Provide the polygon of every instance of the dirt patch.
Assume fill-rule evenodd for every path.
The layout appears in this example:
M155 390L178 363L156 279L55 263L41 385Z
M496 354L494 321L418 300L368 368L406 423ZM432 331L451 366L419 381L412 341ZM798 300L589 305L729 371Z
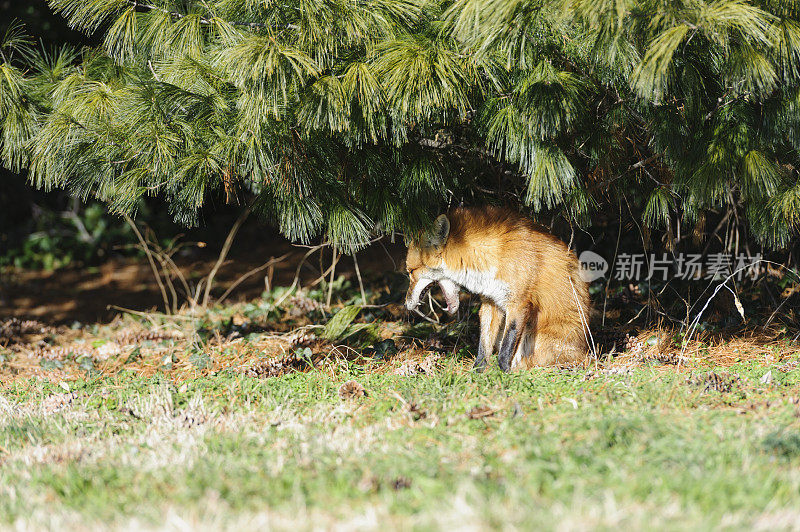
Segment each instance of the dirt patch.
M142 311L163 310L162 297L149 264L145 259L127 259L117 258L96 267L68 268L52 271L12 271L0 272L0 318L34 319L53 324L109 322L118 312L112 306ZM292 283L299 263L308 249L294 246L280 236L272 235L258 240L251 238L235 247L215 278L213 294L219 296L244 275L273 258L289 253L289 257L268 270L251 276L236 287L229 300L236 301L251 299L261 294L269 282L273 286L284 286ZM387 242L370 247L358 254L359 268L365 277L396 270L402 261L403 246ZM217 258L216 251L208 248L192 249L192 254L173 258L187 280L196 281L211 271ZM331 250L325 250L310 257L300 271L300 278L303 283L314 282L331 262ZM356 278L353 259L344 255L337 264L335 273L350 279Z
M247 241L253 245L236 247L218 273L213 295L220 295L250 271L274 257L288 255L270 271L261 271L240 284L223 306L172 316L153 314L121 316L111 305L140 311L161 310L161 296L147 260L114 260L99 267L45 272L18 272L1 280L4 305L0 306L0 382L37 377L57 382L97 375L112 375L124 369L146 376L161 373L176 381L229 371L266 379L300 371L319 371L331 375L358 363L368 372L425 378L443 371L467 372L472 367L478 332L477 321L466 304L461 315L438 322L434 313L426 320L409 314L402 306L402 277L387 274L402 267L403 245L374 245L357 255L370 304L360 308L362 295L356 279L353 258L344 256L338 261L334 275L350 280L349 287L334 290L330 306L319 281L330 265L332 251L326 250L302 262L308 251L275 237ZM800 360L800 346L778 331L741 329L725 333L699 332L687 340L677 329L634 330L611 325L599 330L596 355L580 367L562 371L582 371L587 381L599 375L625 375L644 365L658 372L691 373L694 369L756 361L783 371L795 369ZM212 268L217 257L207 249L174 258L185 278L195 283ZM331 339L324 326L345 305L360 306L347 334ZM288 293L277 290L264 294L265 288L291 285L298 271L301 289ZM713 389L727 387L723 381L709 385Z
M251 302L224 308L187 320L187 316L148 318L137 316L119 316L107 325L92 325L74 329L63 327L53 329L46 337L36 334L0 346L0 384L35 377L58 383L91 376L114 375L125 369L143 376L162 374L175 382L227 371L267 380L294 372L316 371L333 376L355 365L362 366L364 372L426 378L444 371L460 373L470 371L474 358L464 351L477 341L472 333L453 333L460 323L442 324L438 329L424 322L392 321L392 305L376 306L373 314L362 314L354 328L370 331L371 339L331 341L314 333L324 334L322 318L316 325L297 325L309 319L295 316L291 307L268 311L271 320L262 327L246 327L247 322L231 333L229 326L245 307L255 305ZM755 361L779 371L794 369L800 360L800 346L766 333L744 333L732 338L699 336L684 344L675 342L681 335L665 330L649 330L630 337L627 348L616 352L599 353L580 367L555 371L583 372L583 380L592 380L601 375L628 376L637 368L647 367L658 373L680 373L688 376L687 383L704 389L725 392L736 387L736 382L724 373L705 375L710 366L727 367L740 362ZM0 328L12 329L21 327L19 320L0 321ZM43 324L31 322L26 324L35 332L47 327ZM703 376L693 377L699 369Z

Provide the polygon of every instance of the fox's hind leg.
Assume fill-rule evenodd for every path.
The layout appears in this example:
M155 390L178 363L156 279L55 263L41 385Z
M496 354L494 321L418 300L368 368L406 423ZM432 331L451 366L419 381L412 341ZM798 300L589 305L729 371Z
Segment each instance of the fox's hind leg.
M517 349L511 362L511 370L522 369L529 369L529 361L532 357L533 352L536 340L535 329L528 324L524 330L520 332L521 336Z
M529 329L530 309L523 307L523 308L514 310L510 309L506 312L505 328L503 339L499 350L498 363L501 370L505 372L509 371L512 367L512 363L523 339L526 336Z
M556 323L542 325L536 330L532 353L524 362L527 367L555 365L562 366L576 364L584 361L587 354L586 342L583 336L583 330L571 324Z
M503 324L504 316L502 312L493 302L486 300L482 304L479 310L480 326L480 339L478 349L478 353L473 367L479 372L484 370L486 366L486 357L493 353L497 345L499 334Z
M584 334L580 322L573 318L568 314L554 314L542 309L537 309L521 315L526 317L518 331L517 345L510 363L510 369L530 369L537 366L559 365L560 366L571 365L582 362L586 358L587 350Z

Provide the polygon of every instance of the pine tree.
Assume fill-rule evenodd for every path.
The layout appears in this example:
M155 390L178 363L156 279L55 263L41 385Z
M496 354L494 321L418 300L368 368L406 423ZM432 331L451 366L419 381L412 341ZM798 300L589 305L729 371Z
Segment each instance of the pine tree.
M247 202L291 239L304 242L321 236L347 252L366 245L372 233L418 229L450 200L487 201L499 175L511 175L520 190L519 201L537 213L546 211L586 225L603 205L625 202L647 227L674 232L679 222L701 231L708 212L725 209L746 221L753 236L773 246L786 246L800 226L800 2L725 0L556 0L465 0L450 2L413 0L50 0L51 7L78 29L103 39L97 48L36 51L17 27L8 32L0 50L0 119L2 164L15 170L28 169L32 185L42 188L66 187L79 197L98 196L119 213L133 213L142 196L165 196L177 221L195 224L199 208L214 195Z

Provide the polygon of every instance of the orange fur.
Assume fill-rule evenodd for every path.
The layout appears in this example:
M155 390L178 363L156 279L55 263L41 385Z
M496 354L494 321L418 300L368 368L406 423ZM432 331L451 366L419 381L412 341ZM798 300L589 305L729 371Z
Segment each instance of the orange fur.
M446 279L481 295L483 303L480 312L482 353L489 355L504 342L513 342L506 350L513 349L512 368L575 363L583 360L587 353L585 324L591 311L587 284L579 277L579 263L574 253L559 239L535 227L530 220L507 209L488 207L484 208L459 208L448 213L449 229L443 242L424 240L410 245L407 256L407 266L411 280L408 297L410 308L414 302L412 292L419 281Z

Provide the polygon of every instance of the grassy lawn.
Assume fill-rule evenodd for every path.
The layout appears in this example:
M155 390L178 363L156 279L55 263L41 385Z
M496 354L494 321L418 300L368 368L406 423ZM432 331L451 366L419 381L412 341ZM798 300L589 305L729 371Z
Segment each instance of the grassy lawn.
M503 374L494 365L483 375L470 370L478 330L473 308L442 324L413 318L390 295L403 293L387 285L383 293L368 291L371 306L356 306L360 291L342 286L332 307L325 305L326 291L268 292L259 299L174 317L142 312L105 324L49 325L34 321L8 320L0 324L0 528L36 529L153 528L180 529L566 529L796 529L800 514L800 347L789 329L767 334L702 332L689 338L680 331L665 329L629 331L617 348L582 367Z
M177 381L160 374L144 377L125 368L115 375L57 383L41 379L18 379L5 385L0 400L0 525L23 528L118 526L311 529L436 528L582 529L589 528L793 528L800 522L800 370L772 371L772 382L761 382L767 366L749 361L712 373L713 367L688 374L646 364L626 374L551 369L508 375L492 370L480 376L464 369L460 361L450 358L433 371L410 376L383 374L354 363L332 374L316 370L260 380L230 371ZM339 390L350 379L362 385L366 395Z

